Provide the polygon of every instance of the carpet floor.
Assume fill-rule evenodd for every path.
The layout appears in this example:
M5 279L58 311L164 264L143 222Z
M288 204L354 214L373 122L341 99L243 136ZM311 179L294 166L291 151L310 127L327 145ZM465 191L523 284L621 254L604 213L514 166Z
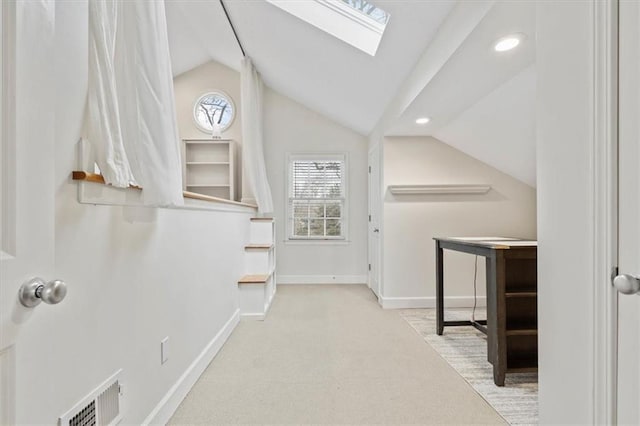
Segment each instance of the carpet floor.
M242 321L177 410L170 422L175 425L200 424L502 424L506 422L439 354L408 326L396 311L382 310L368 287L359 285L319 285L289 286L281 285L266 321Z
M472 327L446 327L442 337L436 334L434 309L412 309L400 311L400 315L485 399L512 425L534 425L538 423L538 381L537 373L525 373L507 374L504 387L495 386L493 379L492 366L487 360L487 343L485 335ZM470 320L471 313L470 309L446 309L446 320ZM476 318L487 318L484 311L476 312Z

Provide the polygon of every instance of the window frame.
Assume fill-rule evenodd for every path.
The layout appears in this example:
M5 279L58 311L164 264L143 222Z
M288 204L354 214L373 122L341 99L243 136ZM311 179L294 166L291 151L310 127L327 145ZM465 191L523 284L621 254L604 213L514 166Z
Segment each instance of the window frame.
M348 242L349 197L348 172L349 168L348 157L348 153L344 152L338 153L286 153L286 170L285 174L286 178L285 187L286 194L285 201L285 210L287 225L287 237L285 241L290 242L325 243ZM294 235L293 205L293 166L294 161L338 161L342 163L342 197L338 199L342 201L341 218L341 236L298 236Z

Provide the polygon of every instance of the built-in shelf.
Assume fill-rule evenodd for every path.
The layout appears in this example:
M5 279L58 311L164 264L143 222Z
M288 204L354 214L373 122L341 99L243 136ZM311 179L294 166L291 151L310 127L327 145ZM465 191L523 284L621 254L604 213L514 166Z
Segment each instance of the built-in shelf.
M204 195L235 200L235 152L234 142L229 139L184 139L182 144L184 161L183 166L183 182L184 188Z
M491 190L491 186L484 184L430 184L428 185L389 185L388 188L391 193L397 195L437 195L460 194L485 194Z
M205 144L226 142L230 142L233 140L231 139L215 139L209 138L211 139L183 139L184 143L187 144Z

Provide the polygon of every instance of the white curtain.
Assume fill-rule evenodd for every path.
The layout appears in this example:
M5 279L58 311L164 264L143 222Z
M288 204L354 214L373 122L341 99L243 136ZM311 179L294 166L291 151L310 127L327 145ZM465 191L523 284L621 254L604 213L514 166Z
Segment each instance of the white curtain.
M89 0L89 82L86 129L99 167L107 183L120 187L127 187L130 183L142 186L143 204L156 206L183 205L180 149L176 118L172 75L169 52L164 2L144 0Z
M248 179L258 206L259 213L266 214L273 212L273 203L270 186L268 182L265 164L263 144L263 82L249 57L245 57L242 62L241 75L241 103L243 144L243 159L245 170L245 175Z

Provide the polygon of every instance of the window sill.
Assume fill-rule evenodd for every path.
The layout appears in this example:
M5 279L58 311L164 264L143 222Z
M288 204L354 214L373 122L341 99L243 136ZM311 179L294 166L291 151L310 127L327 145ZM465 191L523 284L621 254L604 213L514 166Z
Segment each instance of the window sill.
M347 245L351 244L351 240L339 239L288 239L283 241L285 245Z

